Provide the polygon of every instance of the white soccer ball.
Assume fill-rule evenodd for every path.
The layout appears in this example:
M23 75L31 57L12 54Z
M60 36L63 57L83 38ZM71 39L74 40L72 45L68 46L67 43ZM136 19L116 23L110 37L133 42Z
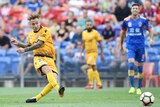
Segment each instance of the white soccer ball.
M150 92L144 92L142 95L141 93L140 100L143 104L145 106L151 106L154 102L155 99L152 93Z

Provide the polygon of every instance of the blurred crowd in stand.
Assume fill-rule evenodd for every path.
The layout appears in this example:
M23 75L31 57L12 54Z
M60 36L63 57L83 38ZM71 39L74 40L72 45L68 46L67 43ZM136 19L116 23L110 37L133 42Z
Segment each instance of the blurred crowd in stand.
M23 57L24 57L22 61L21 57L21 56L16 53L16 48L10 42L10 37L13 37L22 42L27 42L27 35L31 30L28 24L27 16L32 12L38 12L41 16L41 25L48 27L51 32L54 44L60 50L61 62L60 60L62 74L66 74L69 72L76 72L77 75L80 75L87 68L84 61L77 61L82 43L82 32L85 28L85 19L91 19L95 29L100 33L103 39L103 45L104 49L105 61L101 62L100 58L98 58L97 63L97 67L100 72L121 72L125 75L127 75L127 60L125 54L120 53L118 45L119 43L119 32L121 28L121 23L125 17L131 14L130 9L132 3L140 3L141 12L140 10L141 15L148 19L152 27L154 35L155 45L156 46L150 47L147 42L149 37L146 31L146 50L147 55L152 55L145 61L151 61L156 63L155 75L156 73L157 75L159 71L158 67L160 59L159 55L160 51L159 47L160 45L160 0L0 0L0 69L0 75L19 75L21 70L21 66L20 61L24 62L24 75L38 75L34 71L32 58L34 54L30 53L26 53Z

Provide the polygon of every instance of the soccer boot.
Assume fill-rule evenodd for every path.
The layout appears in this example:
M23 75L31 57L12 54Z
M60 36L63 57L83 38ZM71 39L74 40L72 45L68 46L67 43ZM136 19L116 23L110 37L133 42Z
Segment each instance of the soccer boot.
M59 91L59 96L61 97L65 96L64 95L65 88L64 87L60 87L58 93Z
M135 88L133 87L131 87L128 93L131 94L135 93Z
M89 84L84 87L87 89L93 89L93 85Z
M30 98L26 100L26 103L36 103L37 102L36 98L32 97L34 98Z
M103 88L102 85L96 85L96 89L102 89Z
M142 93L141 89L139 87L136 91L137 96L138 95L141 95Z

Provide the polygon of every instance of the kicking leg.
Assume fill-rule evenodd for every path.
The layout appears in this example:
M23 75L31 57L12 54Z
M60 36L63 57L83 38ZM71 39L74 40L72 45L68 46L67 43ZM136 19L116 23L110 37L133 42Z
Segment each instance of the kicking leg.
M53 87L52 86L49 82L44 88L37 96L26 100L26 103L34 103L41 99L43 97L51 91Z

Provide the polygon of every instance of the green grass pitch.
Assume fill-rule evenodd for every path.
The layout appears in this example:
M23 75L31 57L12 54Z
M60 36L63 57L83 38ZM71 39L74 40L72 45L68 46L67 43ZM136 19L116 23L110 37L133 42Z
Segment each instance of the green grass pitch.
M56 92L55 90L54 90L46 96L42 98L39 102L30 104L26 104L25 101L26 99L31 97L35 95L40 92L42 88L0 88L0 107L143 107L140 101L139 100L139 96L135 94L131 95L128 94L128 88L108 88L104 87L106 88L104 88L100 90L93 89L95 90L87 90L83 88L66 88L65 94L64 98L60 98ZM160 107L160 89L156 88L144 88L143 91L147 91L152 92L155 97L155 101L152 107Z

